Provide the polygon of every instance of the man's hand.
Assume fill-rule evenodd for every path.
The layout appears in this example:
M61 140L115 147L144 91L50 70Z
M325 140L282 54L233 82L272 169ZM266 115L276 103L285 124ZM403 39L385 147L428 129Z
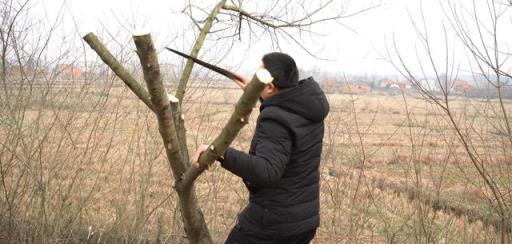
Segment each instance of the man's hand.
M208 149L209 145L204 144L200 144L202 145L199 145L196 151L191 158L193 166L197 168L199 168L199 159L202 153Z
M233 80L240 88L244 89L245 87L250 81L248 78L238 74L236 74L236 79L233 79Z

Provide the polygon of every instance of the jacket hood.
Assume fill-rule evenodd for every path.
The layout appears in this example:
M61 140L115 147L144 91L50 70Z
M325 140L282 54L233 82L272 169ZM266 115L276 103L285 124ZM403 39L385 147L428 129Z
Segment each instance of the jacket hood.
M304 117L304 118L313 122L320 122L326 117L329 111L329 105L326 97L316 81L311 77L308 78L303 80L300 80L298 86L281 90L275 95L267 99L263 100L260 110L262 110L267 107L276 106L287 111L298 115Z

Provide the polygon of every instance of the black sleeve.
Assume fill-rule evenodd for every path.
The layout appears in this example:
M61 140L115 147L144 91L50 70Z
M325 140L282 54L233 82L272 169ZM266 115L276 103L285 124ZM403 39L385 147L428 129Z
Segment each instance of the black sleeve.
M231 148L227 149L224 160L221 164L221 166L247 181L260 187L266 187L275 185L280 180L286 166L290 159L292 143L290 133L283 125L274 120L266 118L259 121L258 127L255 133L257 144L255 151L255 155L251 155L241 151Z

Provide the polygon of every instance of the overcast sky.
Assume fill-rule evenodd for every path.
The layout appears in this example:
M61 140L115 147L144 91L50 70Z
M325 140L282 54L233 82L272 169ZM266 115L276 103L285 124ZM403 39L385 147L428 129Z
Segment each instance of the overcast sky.
M398 48L414 69L419 73L419 68L415 64L418 59L425 61L425 55L412 21L416 22L423 28L421 9L423 10L425 21L435 56L441 64L446 60L444 53L446 45L442 24L445 24L448 34L448 45L454 58L453 65L464 71L469 71L471 67L465 51L457 40L445 12L449 6L448 1L392 0L351 0L342 5L335 5L334 11L343 10L346 15L371 6L377 7L350 18L340 20L341 24L333 23L321 24L311 29L316 34L300 36L300 42L322 60L309 55L295 44L283 41L280 47L282 51L290 53L296 60L299 66L305 69L353 74L397 74L396 70L387 60L387 50L394 50L393 41L395 39ZM65 6L65 11L73 16L73 23L66 24L76 26L81 36L90 31L102 34L99 38L108 39L108 32L121 42L129 41L133 30L143 28L151 32L159 48L169 46L188 52L197 33L187 16L179 12L184 6L184 1L156 0L90 0L86 1L68 0ZM209 38L200 54L203 59L216 62L225 67L232 67L246 72L258 66L262 55L268 52L277 50L265 36L257 40L254 36L250 41L247 36L242 35L240 40L236 40L232 46ZM56 15L62 2L61 0L42 1L42 8L48 16ZM469 13L473 10L472 0L452 0L453 6L460 11ZM508 40L512 40L510 18L505 16L503 29L509 30L500 32L500 40ZM166 52L162 52L160 58L163 62L178 63L179 59ZM193 2L209 11L216 1L203 0ZM477 12L486 17L485 0L476 0ZM244 1L249 11L254 11L254 5L265 1ZM508 47L505 41L502 48L508 51ZM200 10L194 12L200 16Z

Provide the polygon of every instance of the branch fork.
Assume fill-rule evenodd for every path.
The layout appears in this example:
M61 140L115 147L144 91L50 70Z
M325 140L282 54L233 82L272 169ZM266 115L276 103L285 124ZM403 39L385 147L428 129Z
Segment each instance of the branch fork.
M170 168L175 179L173 187L177 192L186 233L190 243L200 243L209 244L213 243L201 210L199 206L193 183L201 173L221 155L222 155L248 121L249 116L257 102L261 92L273 79L266 69L259 69L245 88L243 93L236 105L235 110L219 135L202 155L199 160L200 168L190 167L189 156L186 141L186 133L184 125L184 116L181 112L180 99L167 93L163 84L156 51L150 33L133 34L133 38L144 75L144 79L147 86L147 90L143 88L139 84L100 42L93 33L89 33L83 38L101 58L123 81L156 115L158 122L159 130L167 156Z

